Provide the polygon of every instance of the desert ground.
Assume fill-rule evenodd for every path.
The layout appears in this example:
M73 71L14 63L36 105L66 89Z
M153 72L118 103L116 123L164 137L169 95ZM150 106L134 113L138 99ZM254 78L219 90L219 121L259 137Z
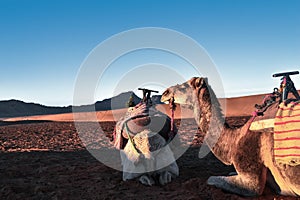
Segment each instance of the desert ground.
M83 144L78 134L72 115L68 114L28 117L9 119L0 122L0 199L119 199L234 199L280 199L289 200L298 198L287 197L276 195L267 185L262 196L255 198L247 198L226 192L206 184L208 177L214 175L226 175L235 171L233 167L224 165L210 153L203 159L198 158L199 150L203 141L203 135L196 126L195 120L191 118L191 113L184 113L177 109L175 122L180 129L179 134L183 145L188 145L188 149L177 161L180 171L180 176L165 186L145 186L134 180L122 182L122 172L106 166L93 157ZM125 111L119 110L114 113L107 111L96 113L96 121L90 120L95 118L95 114L81 113L81 123L86 129L85 133L89 136L91 147L96 149L102 146L114 149L111 140L116 121ZM236 111L227 109L227 122L231 125L237 127L242 126L250 117L243 114L236 116ZM95 137L95 130L90 129L95 126L100 126L105 137L101 137L101 141ZM241 105L244 113L248 109L246 105ZM163 106L166 112L170 114L165 105Z

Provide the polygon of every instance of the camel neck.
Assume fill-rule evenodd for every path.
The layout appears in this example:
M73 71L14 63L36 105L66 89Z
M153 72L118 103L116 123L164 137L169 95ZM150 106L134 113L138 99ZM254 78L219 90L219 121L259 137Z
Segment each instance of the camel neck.
M194 112L195 118L201 131L205 134L205 142L210 148L217 158L226 164L231 164L231 148L236 144L232 143L235 141L235 133L232 128L231 130L225 121L225 118L222 113L219 102L217 98L198 98L199 106L194 106Z

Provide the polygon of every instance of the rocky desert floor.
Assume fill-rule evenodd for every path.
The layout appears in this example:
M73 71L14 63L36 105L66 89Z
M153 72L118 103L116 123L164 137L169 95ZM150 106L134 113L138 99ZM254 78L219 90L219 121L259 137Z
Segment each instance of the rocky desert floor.
M226 192L206 184L208 177L214 175L226 175L236 170L231 166L226 166L220 162L210 153L203 159L198 158L199 149L203 140L203 136L196 126L194 119L175 120L180 129L179 133L183 144L190 147L177 161L180 171L180 176L165 186L145 186L136 181L122 181L122 172L106 166L93 157L86 148L98 150L102 145L113 151L111 140L115 122L82 122L85 138L83 143L73 122L31 121L7 122L0 122L0 199L126 199L221 199L281 199L288 200L297 198L278 196L267 186L262 196L255 198L247 198ZM233 126L242 126L248 117L235 117L226 119ZM99 137L99 132L92 127L101 126L103 137Z

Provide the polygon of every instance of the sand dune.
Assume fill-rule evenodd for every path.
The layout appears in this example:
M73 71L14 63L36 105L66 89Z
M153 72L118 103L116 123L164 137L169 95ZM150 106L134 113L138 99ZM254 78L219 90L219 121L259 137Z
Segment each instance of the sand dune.
M110 110L106 111L88 112L74 113L76 114L70 113L59 114L45 115L31 116L21 117L9 118L2 121L14 121L35 120L40 120L61 121L66 121L64 122L72 121L76 118L76 121L116 121L126 113L127 109L125 107L124 109ZM175 117L176 119L181 118L191 118L193 117L192 112L191 110L185 110L185 112L181 113L181 111L180 106L178 106L175 112ZM159 104L161 105L157 105L157 109L164 113L169 114L167 115L171 116L171 112L168 105L164 104Z

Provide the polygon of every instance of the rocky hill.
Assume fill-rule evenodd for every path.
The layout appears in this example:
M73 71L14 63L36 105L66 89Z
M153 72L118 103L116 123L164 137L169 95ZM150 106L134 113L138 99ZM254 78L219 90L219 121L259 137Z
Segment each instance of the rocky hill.
M118 95L114 97L100 101L98 101L94 104L90 105L77 106L73 107L72 106L62 107L54 107L46 106L34 103L27 103L22 101L16 100L10 100L0 101L0 118L16 117L25 116L42 115L53 114L68 113L72 112L72 108L77 112L83 112L94 111L96 108L96 111L100 111L116 109L125 108L131 96L135 104L140 103L141 99L131 91L129 92L125 92Z
M22 101L16 100L9 100L5 101L0 101L0 117L3 118L10 117L23 116L38 115L51 114L55 114L71 112L72 109L71 106L65 107L50 107L34 103L26 103Z

